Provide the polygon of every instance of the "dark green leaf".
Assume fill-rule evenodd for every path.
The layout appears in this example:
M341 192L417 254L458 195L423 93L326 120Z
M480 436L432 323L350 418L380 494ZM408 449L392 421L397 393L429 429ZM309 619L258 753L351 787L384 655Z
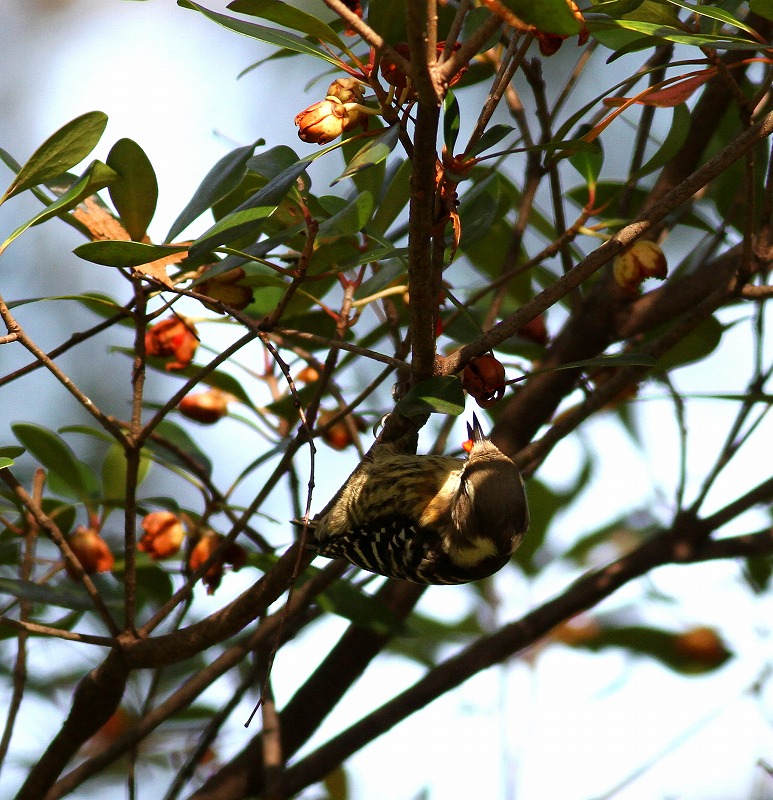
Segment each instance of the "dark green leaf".
M125 314L124 324L130 324L131 315L111 297L97 293L85 293L81 295L60 295L18 300L8 303L9 308L20 306L37 302L64 300L68 300L77 302L96 314L104 318L108 318L120 313Z
M173 445L173 450L152 439L148 440L147 449L158 457L159 463L181 467L188 474L191 470L191 465L187 459L180 456L177 451L183 453L203 471L206 475L211 476L212 470L212 464L208 457L199 448L184 429L169 420L164 420L156 427L156 433Z
M262 144L264 140L260 139L252 144L238 148L220 159L214 167L210 170L202 181L191 199L172 225L165 240L170 241L175 238L204 212L236 188L244 177L246 173L246 164L253 154L256 146Z
M573 482L564 489L554 489L538 479L529 479L526 489L531 519L529 528L520 546L515 553L513 559L527 575L535 575L543 568L546 557L539 557L546 539L549 528L555 518L574 501L587 485L592 475L592 463L586 459Z
M301 160L295 151L287 145L278 145L251 157L246 163L247 169L269 181L291 168Z
M352 622L382 634L396 634L402 629L403 623L387 608L376 598L345 581L338 581L333 584L321 595L317 597L318 604L325 610L336 614Z
M0 578L0 593L48 606L62 607L74 610L90 611L94 609L94 603L84 590L79 591L75 588L69 589L61 586L44 585L33 582L8 578ZM122 601L118 598L106 601L106 605L116 610L122 608Z
M107 266L124 268L129 267L136 267L178 253L185 252L186 247L179 245L154 245L137 242L116 240L114 241L96 241L86 243L75 248L73 252L81 258L90 262Z
M755 593L760 594L768 590L773 572L773 558L770 556L758 556L745 559L744 577Z
M462 227L461 248L464 249L474 242L487 236L495 222L501 217L499 213L500 183L497 175L493 173L482 181L474 186L463 195L459 208L459 215Z
M190 259L194 260L204 257L218 246L235 240L248 234L257 235L266 219L277 209L275 204L233 211L210 228L200 237L196 240L189 250Z
M628 353L621 353L592 358L560 365L553 368L548 371L580 368L585 369L589 368L631 366L654 366L657 362L653 357L646 354Z
M682 103L674 107L672 121L666 138L656 153L640 168L636 174L637 179L647 175L665 165L679 151L686 140L689 130L690 112L686 104Z
M13 232L0 247L0 254L20 235L31 226L39 224L51 218L62 214L79 204L83 200L114 181L117 177L116 173L101 161L94 161L71 188L33 217L24 223Z
M367 10L367 20L369 25L380 34L385 41L392 43L406 41L406 4L389 0L370 0Z
M102 463L102 499L110 503L122 503L126 495L127 462L124 449L115 441L109 448ZM143 452L140 458L137 480L138 487L146 477L150 464L150 458Z
M487 129L480 138L470 150L465 152L466 157L472 157L480 155L497 144L509 134L513 132L514 127L504 124L496 124Z
M749 4L751 11L769 20L773 21L773 0L750 0Z
M592 142L592 147L572 153L568 158L569 162L582 176L589 190L595 191L596 184L603 164L604 156L603 150L599 137ZM580 139L591 130L593 126L584 123L575 133L575 138Z
M56 434L41 426L30 423L18 423L11 425L13 433L24 447L45 467L73 492L75 497L87 501L90 496L90 482L85 474L86 465L82 464L66 442Z
M669 4L682 8L693 14L706 17L727 25L743 30L755 37L755 32L753 28L747 25L741 20L721 8L698 4L694 5L689 4L680 0L668 0Z
M430 378L413 386L399 402L396 407L399 412L406 416L413 416L432 413L440 413L453 416L457 416L463 413L465 403L463 390L459 379L453 376L443 376Z
M595 651L611 647L622 648L637 656L648 656L657 660L670 669L683 674L701 674L715 670L728 661L732 654L717 637L715 647L703 654L689 652L682 644L684 634L680 634L647 626L633 625L610 628L602 628L593 636L576 643L576 646Z
M685 365L703 360L715 350L718 346L725 328L715 317L709 317L657 361L655 372L666 372Z
M397 143L399 135L399 125L395 124L388 128L361 148L349 162L346 168L339 177L334 180L331 186L343 179L354 175L385 160Z
M589 27L594 33L605 28L616 27L647 35L652 38L654 44L658 39L696 47L711 47L730 50L755 49L765 46L746 38L728 35L716 35L705 33L693 33L677 27L671 27L662 23L648 22L622 18L624 19L611 19L605 22L589 23Z
M11 459L17 458L25 452L25 448L15 445L6 446L0 447L0 458ZM8 464L4 465L8 467Z
M388 183L384 193L378 204L369 227L377 234L384 234L395 221L408 202L410 191L411 162L405 158L396 169Z
M398 654L428 667L436 666L440 652L450 644L457 644L467 642L481 635L484 631L475 612L457 621L445 622L413 611L400 635L392 639L388 646L389 652Z
M443 102L443 139L447 152L453 156L460 127L460 112L459 105L452 90L448 90Z
M570 35L579 33L579 24L572 14L565 0L501 0L502 5L509 9L521 20L529 24L533 24L541 31L549 33Z
M326 42L343 51L348 51L347 47L330 26L316 17L279 0L234 0L226 7L230 10L269 20L309 36Z
M10 197L62 174L87 157L99 141L107 123L107 115L96 111L84 114L71 121L57 131L40 146L21 169L0 200L0 204Z
M190 250L190 256L195 259L207 254L219 245L229 242L249 233L257 233L264 219L272 213L294 185L296 180L307 167L310 159L302 159L295 162L273 178L262 188L230 214L222 219L195 241Z
M492 15L488 9L482 6L470 9L465 16L462 31L461 40L466 41L485 24L487 24ZM497 46L501 35L501 28L496 28L489 38L482 44L478 51L480 53L484 52ZM475 69L476 61L470 63L470 70ZM469 72L469 69L467 75L463 81L464 85Z
M338 67L339 63L337 59L322 48L297 35L280 30L250 23L211 11L189 0L177 0L180 6L198 11L209 19L226 28L246 36L266 42L276 47L283 48L296 52L314 56Z
M155 212L158 195L158 186L156 176L150 161L142 148L131 139L122 138L112 147L107 158L107 165L118 174L119 179L110 185L109 190L111 199L125 228L133 240L142 241Z
M369 221L373 208L374 201L372 196L368 191L359 194L347 205L320 225L317 236L317 242L322 243L328 240L338 240L344 237L353 235L361 230Z

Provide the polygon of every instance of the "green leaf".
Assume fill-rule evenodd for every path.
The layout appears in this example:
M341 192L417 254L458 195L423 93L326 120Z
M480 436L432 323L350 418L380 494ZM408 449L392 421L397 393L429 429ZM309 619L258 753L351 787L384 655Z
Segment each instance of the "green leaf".
M486 178L472 187L463 195L458 209L462 227L462 234L460 246L463 250L474 242L487 236L495 222L499 217L500 182L497 173L492 173Z
M443 102L443 140L448 153L453 156L458 137L460 126L460 112L459 105L452 90L449 89Z
M252 144L238 148L220 159L204 178L189 202L173 223L166 237L167 242L172 240L208 209L235 189L246 175L248 161L252 156L256 147L265 142L262 138Z
M715 317L710 317L701 323L687 336L679 342L657 361L655 372L666 372L688 364L704 360L718 347L725 328ZM658 331L654 331L652 335L658 335Z
M24 447L51 473L57 476L63 485L71 490L74 496L85 501L90 501L91 482L86 465L80 462L74 452L60 436L39 425L28 423L17 423L10 426L13 433Z
M374 203L372 195L368 192L361 192L353 200L342 209L320 224L317 236L317 242L321 243L329 240L336 241L343 237L350 236L360 231L370 219Z
M71 121L57 131L40 146L21 169L0 200L0 205L9 198L33 186L39 185L47 180L61 175L87 157L99 141L107 123L107 115L102 112L95 111L84 114Z
M385 41L393 43L406 41L406 4L389 0L370 0L367 8L368 24L381 35Z
M773 21L773 0L750 0L749 6L751 11L769 20Z
M599 137L592 142L592 147L573 152L568 158L569 162L580 174L583 178L590 192L594 192L603 163L604 157L603 149ZM592 129L593 125L583 124L576 132L574 138L580 139Z
M732 655L717 636L715 648L710 652L705 653L703 658L692 655L681 646L684 635L648 626L633 625L603 628L593 636L577 642L575 646L597 651L611 647L622 648L637 656L648 656L655 659L670 669L683 674L703 674L714 670L725 664Z
M0 246L0 254L19 236L30 227L41 223L55 216L60 215L78 205L83 200L117 179L116 173L101 161L94 161L70 189L49 205L14 231Z
M691 5L680 0L666 0L672 5L686 10L693 14L706 17L745 31L756 38L756 33L753 28L747 25L723 9L704 5Z
M102 497L105 501L113 503L121 503L125 500L126 488L127 464L125 450L115 441L109 448L102 463ZM141 452L137 480L138 487L146 476L151 462L148 456Z
M672 121L666 138L656 152L638 171L635 177L638 179L651 173L668 163L675 154L679 151L686 140L689 130L690 112L686 104L682 103L674 107Z
M246 36L266 42L274 46L296 52L314 56L331 64L338 68L340 64L338 60L322 48L297 35L280 30L250 23L217 13L195 3L190 0L178 0L179 6L197 11L209 19L226 28Z
M309 36L326 42L343 51L348 51L347 47L330 26L316 17L278 0L234 0L226 7L230 10L269 20Z
M525 23L534 25L540 30L547 33L572 35L579 33L579 24L570 11L566 0L501 0L502 5L506 7Z
M345 581L338 581L333 584L321 595L317 596L317 602L323 610L334 613L352 622L382 634L397 634L403 627L402 621L398 618L376 598Z
M395 147L399 137L399 125L395 124L386 129L376 137L371 140L363 147L356 154L349 162L345 170L330 184L333 185L343 179L354 175L385 160Z
M768 590L773 574L773 558L770 556L756 556L745 559L744 576L745 579L755 593L760 594Z
M178 253L185 252L185 245L154 245L137 242L116 240L114 241L101 241L89 242L77 247L72 251L78 256L93 263L119 268L136 267Z
M266 219L273 214L278 205L265 205L232 212L215 224L196 240L189 250L190 258L194 260L204 257L218 246L233 241L249 234L257 235Z
M403 159L393 172L385 190L377 205L374 215L369 227L376 235L384 234L395 221L401 212L407 205L410 193L411 162L407 159Z
M478 156L497 144L504 138L515 130L512 126L504 124L495 124L486 130L472 148L465 152L465 156L470 157Z
M0 578L0 593L48 606L53 606L67 608L73 610L90 611L94 609L93 601L84 590L80 591L74 588L70 589L62 586L44 585L33 582L9 578ZM115 598L105 601L108 607L118 610L123 606L122 600Z
M14 463L13 460L19 457L25 452L25 448L15 445L9 445L7 446L0 447L0 459L4 459L10 462L2 465L6 467Z
M528 531L522 543L512 558L527 576L538 574L543 568L548 557L541 555L549 529L553 522L566 508L570 506L588 484L592 476L593 466L587 455L582 466L570 485L562 489L551 487L536 478L529 480L527 487L527 494L531 520Z
M142 148L131 139L123 138L114 144L107 157L107 165L115 171L120 178L109 186L110 197L125 228L133 240L142 241L155 212L158 195L158 186L156 176L150 161Z
M176 449L185 454L209 477L212 473L212 464L208 457L204 454L183 428L168 420L164 420L156 427L156 433L161 437L169 441ZM158 457L159 463L170 464L180 467L188 474L191 469L190 463L186 459L179 456L176 452L165 447L160 443L152 439L148 439L147 449Z
M465 404L464 395L460 380L453 376L431 377L413 386L399 402L396 407L399 412L406 416L414 416L433 413L440 413L453 416L457 416L463 413Z
M564 364L554 367L546 371L571 369L580 368L585 369L587 368L631 366L652 366L656 364L656 359L646 354L632 353L621 353L619 354L606 355Z
M623 18L597 22L593 24L589 23L589 29L594 33L612 28L620 28L644 34L650 37L654 42L661 40L698 47L715 47L719 49L735 50L763 48L764 45L746 38L728 35L717 35L705 33L693 33L687 30L658 23L640 21Z
M247 161L247 169L269 181L278 176L302 160L292 148L286 145L278 145L255 155Z

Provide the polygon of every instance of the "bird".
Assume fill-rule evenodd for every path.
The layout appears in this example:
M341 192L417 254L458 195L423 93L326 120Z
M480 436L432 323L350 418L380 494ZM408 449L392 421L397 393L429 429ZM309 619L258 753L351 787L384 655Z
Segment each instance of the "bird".
M467 426L469 439L465 444L466 459L437 455L415 455L399 453L389 444L383 445L353 473L327 513L308 524L314 536L310 546L325 558L344 559L361 568L377 574L421 584L462 584L486 578L501 569L518 547L529 525L529 512L522 478L515 464L485 436L476 415Z

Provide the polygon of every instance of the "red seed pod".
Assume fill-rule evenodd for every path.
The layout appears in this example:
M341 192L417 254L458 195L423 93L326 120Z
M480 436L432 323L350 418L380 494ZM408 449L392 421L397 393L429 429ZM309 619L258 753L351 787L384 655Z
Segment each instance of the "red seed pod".
M170 371L185 369L191 362L198 346L199 342L195 326L185 318L179 315L175 315L160 322L148 328L145 335L145 349L148 356L176 359L166 364L166 369Z
M207 391L186 395L178 404L178 410L186 417L202 424L213 424L228 414L228 400L234 399L228 394L216 389L211 389Z
M492 355L484 355L470 360L465 368L462 378L462 386L476 401L482 408L490 408L503 397L505 389L505 371L503 365Z
M233 543L226 548L222 556L212 564L201 580L207 588L207 594L212 595L219 586L221 582L226 564L231 565L234 571L238 571L246 563L247 555L245 550L239 544ZM210 531L203 534L191 551L188 561L188 566L193 572L206 561L225 537Z
M171 556L178 552L185 539L185 530L181 519L173 513L168 511L155 511L146 515L141 523L144 533L137 546L140 551L148 553L153 559L158 560Z
M77 557L84 571L88 574L111 571L114 565L114 557L107 544L96 529L80 525L76 527L68 539L69 546ZM77 577L68 566L68 574L73 578Z

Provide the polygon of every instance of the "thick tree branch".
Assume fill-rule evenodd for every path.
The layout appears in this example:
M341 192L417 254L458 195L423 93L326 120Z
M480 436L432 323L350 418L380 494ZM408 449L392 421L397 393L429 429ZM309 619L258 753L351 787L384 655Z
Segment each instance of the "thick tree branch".
M678 526L661 532L637 549L605 567L583 576L562 594L514 622L478 640L430 671L412 686L365 717L287 770L284 785L284 796L289 797L322 778L335 766L409 716L479 672L496 665L536 642L559 623L593 606L627 583L664 564L703 561L723 551L735 556L745 553L744 545L753 554L773 551L773 536L770 531L730 540L696 542L705 529L698 519L692 526L680 520Z

